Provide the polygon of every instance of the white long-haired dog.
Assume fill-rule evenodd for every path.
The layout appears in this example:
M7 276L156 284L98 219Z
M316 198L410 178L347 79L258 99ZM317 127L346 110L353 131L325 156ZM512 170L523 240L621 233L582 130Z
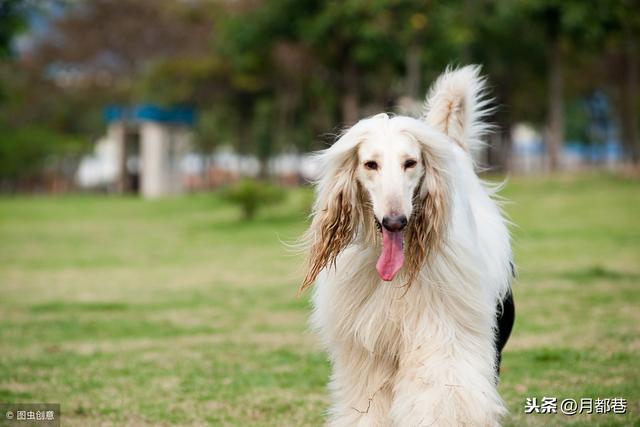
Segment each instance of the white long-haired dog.
M329 426L495 426L506 410L496 388L500 353L513 323L513 305L509 290L513 272L509 232L499 208L490 196L494 191L478 180L471 154L488 128L482 120L487 111L484 96L484 79L479 76L479 67L469 66L442 74L429 92L423 119L381 114L359 121L330 147L317 155L323 170L317 184L313 220L303 240L309 245L308 265L301 291L314 283L312 326L318 330L329 353L332 366L330 385L332 403L329 413Z

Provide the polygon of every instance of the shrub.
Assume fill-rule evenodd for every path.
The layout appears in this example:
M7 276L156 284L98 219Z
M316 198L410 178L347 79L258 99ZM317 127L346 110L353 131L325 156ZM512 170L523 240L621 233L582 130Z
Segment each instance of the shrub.
M285 199L285 191L280 187L267 183L250 179L245 179L233 185L223 192L224 198L240 207L242 211L244 219L248 220L254 218L258 209L265 206L275 204Z

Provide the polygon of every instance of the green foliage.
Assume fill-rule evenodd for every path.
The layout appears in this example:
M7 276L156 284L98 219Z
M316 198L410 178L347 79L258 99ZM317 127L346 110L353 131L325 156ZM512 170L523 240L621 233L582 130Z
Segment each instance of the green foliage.
M620 94L626 94L623 75L626 51L621 47L634 41L640 31L640 14L628 12L637 9L637 0L491 0L483 1L459 0L442 1L424 0L275 0L264 2L229 2L121 1L96 0L88 2L61 2L65 12L48 18L57 37L39 37L27 61L0 65L0 120L15 129L37 125L62 134L94 139L105 131L100 112L107 103L192 104L200 111L203 122L196 131L196 144L206 154L219 144L232 144L238 152L257 154L262 160L280 149L304 151L322 147L314 141L373 111L388 110L402 96L422 97L428 85L448 64L482 63L499 108L494 120L506 132L518 120L542 127L548 116L549 42L555 37L562 47L566 105L595 89L605 90L621 106ZM0 57L9 37L17 34L24 11L46 14L49 8L18 0L0 0ZM58 70L69 70L75 77L63 84L54 81ZM155 23L144 27L144 37L140 37L140 21Z
M36 173L44 166L44 162L47 156L50 152L50 145L46 136L43 137L43 133L37 130L24 130L18 131L3 130L0 134L0 179L16 179L22 177L28 177Z
M285 191L280 187L264 182L251 179L244 179L223 191L223 197L241 208L244 219L249 220L254 218L259 208L278 203L283 201L286 195Z
M68 156L77 157L86 149L81 139L72 136L60 134L47 129L36 127L22 127L17 129L7 128L0 128L0 181L13 182L18 180L32 178L38 175L52 162Z
M25 13L24 2L21 0L2 0L0 3L0 62L13 55L12 48L12 43L16 35L25 29ZM0 72L0 105L4 102L7 97L7 83Z
M589 121L589 115L584 100L580 100L575 102L574 102L567 107L566 116L566 130L565 134L568 141L587 143L596 142L590 140L589 129L590 122Z
M0 58L8 57L11 53L11 44L16 34L25 29L25 5L23 0L2 0L0 3Z

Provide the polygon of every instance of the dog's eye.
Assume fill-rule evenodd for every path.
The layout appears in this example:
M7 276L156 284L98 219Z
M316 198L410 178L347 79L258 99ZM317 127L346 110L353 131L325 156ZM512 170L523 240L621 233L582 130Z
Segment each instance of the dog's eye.
M404 166L405 169L409 169L414 167L417 165L417 161L413 159L409 159L405 161Z
M378 165L377 162L373 161L368 161L364 163L365 168L369 170L376 170L378 169Z

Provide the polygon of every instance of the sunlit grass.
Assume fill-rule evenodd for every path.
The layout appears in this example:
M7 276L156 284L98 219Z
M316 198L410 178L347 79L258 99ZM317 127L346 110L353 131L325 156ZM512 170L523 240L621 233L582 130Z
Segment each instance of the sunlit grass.
M213 195L200 195L152 202L120 197L0 198L0 402L61 402L65 425L117 425L199 424L253 426L321 426L327 401L325 386L329 371L326 358L307 329L308 301L294 298L301 275L301 257L288 251L281 241L291 241L305 229L304 192L296 190L286 203L264 210L251 224L239 221L239 212ZM511 409L508 425L632 425L640 422L640 365L640 182L599 175L556 179L512 178L503 194L513 201L504 207L517 226L513 230L519 278L515 286L517 323L503 359L501 391ZM525 396L582 397L627 397L630 414L580 417L523 414Z

